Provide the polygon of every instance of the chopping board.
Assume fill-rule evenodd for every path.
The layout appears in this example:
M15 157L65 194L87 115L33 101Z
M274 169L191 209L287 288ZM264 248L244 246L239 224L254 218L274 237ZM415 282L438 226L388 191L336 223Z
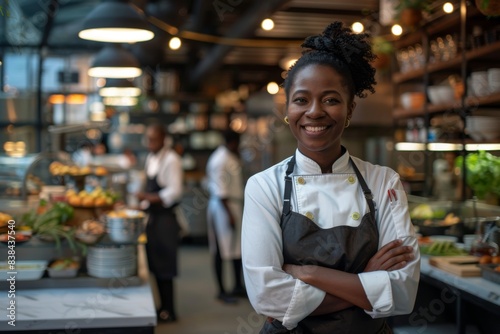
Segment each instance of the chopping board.
M429 264L435 267L443 270L455 275L463 277L468 277L481 276L481 270L479 266L479 258L474 256L438 256L434 257L429 257Z

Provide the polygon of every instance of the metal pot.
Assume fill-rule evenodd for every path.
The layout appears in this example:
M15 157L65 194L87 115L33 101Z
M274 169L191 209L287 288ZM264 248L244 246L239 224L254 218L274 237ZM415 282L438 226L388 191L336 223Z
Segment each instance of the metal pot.
M145 215L141 211L131 210L124 210L119 217L110 214L106 215L105 224L107 233L112 241L122 243L133 242L137 241L137 238L144 232L145 224Z

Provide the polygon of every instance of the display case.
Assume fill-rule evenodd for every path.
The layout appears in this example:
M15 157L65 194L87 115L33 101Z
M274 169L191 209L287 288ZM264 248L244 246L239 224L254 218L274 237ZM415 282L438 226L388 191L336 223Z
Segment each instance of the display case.
M48 167L50 163L57 160L63 162L72 163L69 154L62 152L45 152L47 153L31 154L20 157L16 157L5 155L0 155L0 199L21 199L25 200L29 195L38 195L44 185L57 185L62 184L62 180L51 175Z
M5 155L0 155L0 198L20 198L23 196L22 191L23 182L26 177L26 173L32 163L37 158L35 154L22 157L13 157ZM36 191L36 189L31 188L30 191Z

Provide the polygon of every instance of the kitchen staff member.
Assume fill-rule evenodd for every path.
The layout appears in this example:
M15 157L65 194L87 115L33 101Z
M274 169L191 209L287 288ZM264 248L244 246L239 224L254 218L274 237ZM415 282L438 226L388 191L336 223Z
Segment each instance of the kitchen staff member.
M177 320L174 308L174 294L173 279L177 274L177 263L179 240L179 227L174 210L175 206L180 202L183 192L183 170L180 156L165 144L167 134L163 124L152 124L147 128L145 137L149 153L146 159L145 168L147 180L145 191L136 195L141 202L141 207L149 212L149 218L146 229L147 242L146 247L148 261L151 272L155 275L161 302L158 317L159 321L171 322Z
M250 178L245 189L242 240L242 250L246 287L250 301L258 313L269 317L261 333L312 333L392 333L384 318L393 315L410 313L414 305L419 279L419 254L417 240L409 215L406 196L397 173L387 167L377 166L352 156L341 143L342 134L349 125L356 104L353 97L365 97L364 90L373 91L375 69L370 65L375 57L365 34L354 34L337 21L327 27L321 35L308 37L303 44L304 54L288 72L284 85L286 100L286 121L299 146L293 156Z
M243 207L243 183L242 168L239 154L240 134L229 129L224 134L224 144L219 146L210 156L207 163L206 172L208 180L208 188L210 196L207 211L208 235L210 249L213 256L213 261L219 292L217 298L224 302L230 303L236 301L235 297L245 295L242 277L241 250L241 222ZM223 260L232 261L234 277L234 285L231 294L227 294L223 280Z

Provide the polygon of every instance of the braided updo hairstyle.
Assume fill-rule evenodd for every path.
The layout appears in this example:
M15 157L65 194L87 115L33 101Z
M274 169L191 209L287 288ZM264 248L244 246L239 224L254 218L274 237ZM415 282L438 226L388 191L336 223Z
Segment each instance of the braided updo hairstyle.
M341 22L334 22L326 27L321 35L311 36L307 37L301 46L304 49L301 56L297 61L289 70L283 84L288 101L290 88L293 83L296 73L301 69L309 65L314 64L330 66L335 70L343 77L352 97L357 96L361 98L366 97L365 91L376 92L372 86L376 84L375 77L375 70L370 64L376 57L371 50L371 46L367 40L368 34L355 34L349 28L343 27Z

